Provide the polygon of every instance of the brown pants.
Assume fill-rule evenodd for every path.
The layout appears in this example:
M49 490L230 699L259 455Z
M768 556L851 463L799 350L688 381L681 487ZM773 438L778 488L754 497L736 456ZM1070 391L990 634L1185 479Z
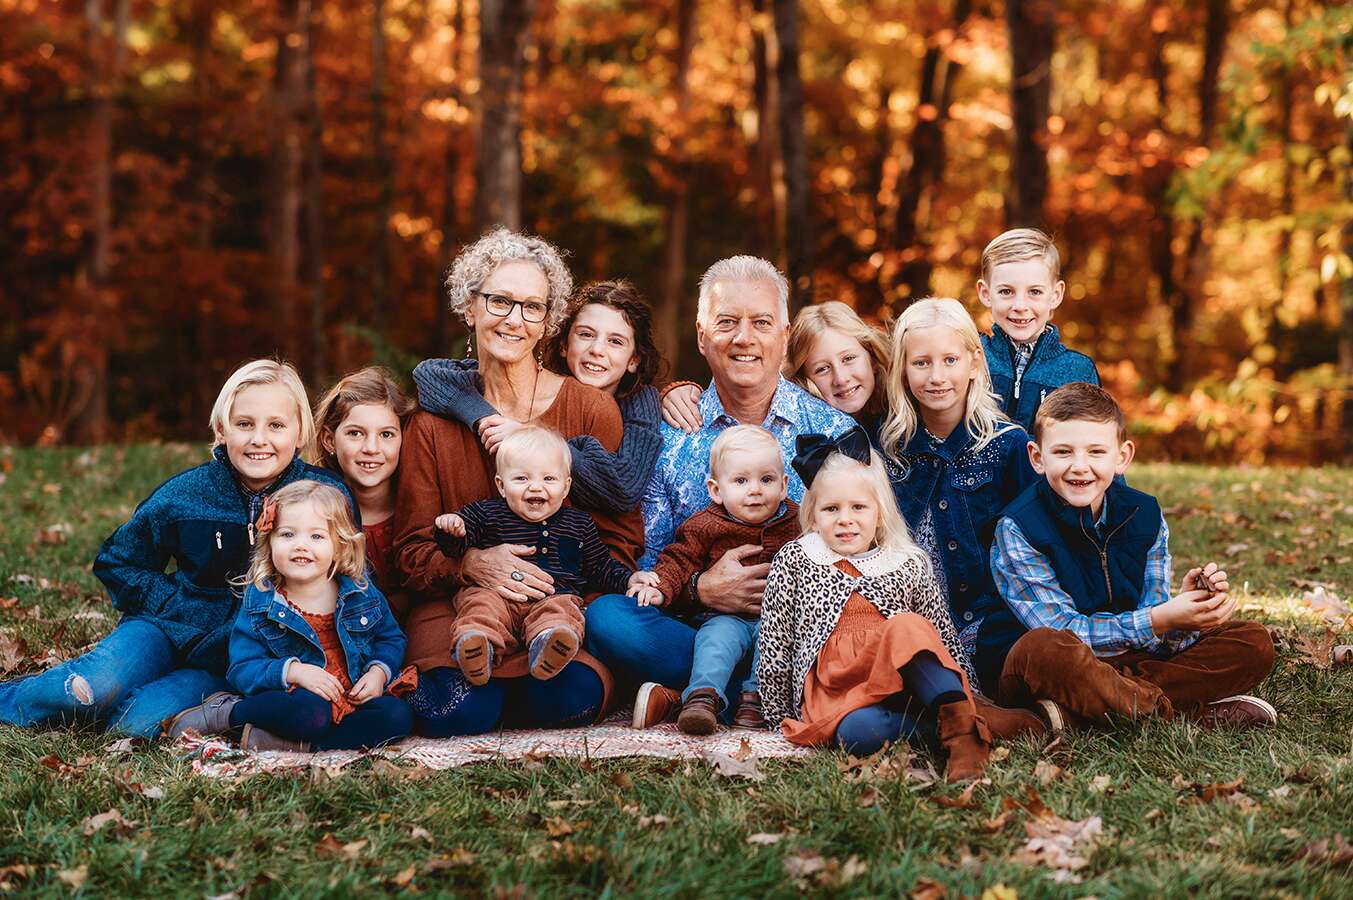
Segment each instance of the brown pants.
M548 596L538 601L530 602L505 600L492 590L472 587L460 590L455 599L456 614L451 631L451 644L453 648L465 633L479 630L487 635L498 660L526 648L536 636L555 627L565 626L574 630L580 640L584 634L584 618L580 607L581 597L565 594Z
M1042 628L1028 632L1015 643L1004 664L999 686L1000 703L1006 706L1029 706L1039 699L1050 699L1073 714L1098 725L1107 725L1113 715L1135 719L1150 715L1171 719L1177 713L1192 714L1209 702L1252 690L1273 670L1275 652L1267 629L1256 623L1237 620L1207 632L1192 646L1173 656L1164 659L1138 650L1100 659L1071 631Z

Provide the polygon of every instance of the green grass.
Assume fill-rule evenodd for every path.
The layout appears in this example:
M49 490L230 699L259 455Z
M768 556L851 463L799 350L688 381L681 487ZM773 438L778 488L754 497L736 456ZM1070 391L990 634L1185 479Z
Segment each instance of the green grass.
M726 781L705 764L646 760L491 763L437 773L361 761L337 776L267 775L229 781L193 777L188 763L157 747L110 756L111 739L86 730L24 731L0 725L0 884L26 893L67 896L83 871L86 893L119 894L334 896L376 891L537 896L627 895L722 896L821 894L904 896L923 878L941 883L953 898L1004 885L1024 896L1353 896L1350 865L1296 858L1309 842L1353 833L1353 669L1319 670L1288 648L1260 692L1280 708L1282 726L1263 733L1202 732L1189 725L1153 723L1108 734L1080 734L1044 753L1041 744L1017 743L972 795L972 808L942 808L931 797L959 793L887 777L849 782L839 771L842 755L825 751L809 761L762 761L763 782ZM88 568L99 543L157 483L202 455L183 446L0 452L0 632L23 638L35 654L55 645L70 655L107 632L115 620ZM1282 625L1290 638L1321 632L1300 598L1311 582L1327 584L1347 599L1353 583L1353 471L1213 468L1139 465L1130 474L1134 484L1158 493L1170 514L1174 550L1180 563L1220 556L1248 615ZM1065 820L1101 816L1107 832L1075 884L1056 884L1049 868L1019 862L1028 814L1017 809L994 834L981 827L1001 814L1003 798L1025 799L1030 786ZM1187 786L1239 779L1243 797L1201 802ZM135 824L85 835L85 819L115 809ZM818 855L826 866L795 881L785 863ZM1060 776L1041 786L1033 772L1040 758L1060 766ZM64 775L38 761L51 753L76 768ZM748 845L754 832L785 835L774 845ZM1097 775L1111 779L1111 792L1094 790ZM6 872L17 864L35 867L25 875Z

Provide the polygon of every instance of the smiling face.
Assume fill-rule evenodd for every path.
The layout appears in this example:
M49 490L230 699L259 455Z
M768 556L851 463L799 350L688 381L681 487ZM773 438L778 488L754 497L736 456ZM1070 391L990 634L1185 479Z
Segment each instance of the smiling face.
M1104 496L1115 476L1125 472L1136 450L1131 440L1119 441L1117 423L1072 419L1065 421L1047 421L1042 424L1041 441L1028 444L1030 460L1036 472L1044 476L1055 493L1072 507L1089 507L1096 518L1100 514Z
M908 330L904 340L904 366L908 389L919 405L921 417L929 428L933 422L948 422L950 427L963 417L969 388L975 378L974 353L967 348L961 334L944 324Z
M779 448L774 446L759 447L733 448L725 452L716 470L712 471L707 483L711 499L722 506L731 515L747 524L760 524L773 516L787 495L787 479Z
M317 504L308 500L288 504L279 509L270 540L270 547L273 567L287 586L296 587L329 578L335 552L333 536L328 522Z
M253 491L262 490L274 481L291 463L296 453L300 435L299 411L293 394L281 383L250 385L234 396L223 433L218 434L218 440L225 446L228 459L244 486Z
M871 356L858 340L836 329L827 328L817 338L803 367L803 372L829 404L842 412L853 415L862 410L872 397L875 387L875 377Z
M505 458L500 449L498 456L498 471L494 481L510 509L523 520L535 523L543 521L559 510L571 486L569 455L550 453L539 454L517 453Z
M598 303L592 303L582 307L574 318L562 351L567 368L581 382L613 394L626 374L635 372L638 368L633 327L620 311Z
M830 549L844 556L854 556L866 552L876 543L880 518L879 503L869 480L862 471L840 471L827 478L821 477L813 484L814 502L811 521L813 530L819 534Z
M766 281L718 281L711 286L708 310L704 322L697 322L697 346L709 365L716 385L729 389L748 391L772 389L780 376L785 354L788 325L782 318L776 286Z
M321 438L327 450L333 454L346 481L352 487L369 489L380 486L395 475L399 462L402 443L402 432L398 418L387 404L358 404L353 407L333 434L323 434Z
M994 321L1009 338L1020 343L1028 343L1037 340L1052 317L1052 313L1062 302L1065 289L1064 281L1054 280L1046 262L1040 258L998 264L991 267L990 282L979 280L978 291L980 301L991 309Z
M495 295L524 303L549 305L549 282L540 267L530 261L519 260L501 263L480 285L466 308L466 322L473 329L480 358L493 360L504 365L512 365L530 357L546 329L545 321L527 322L522 314L522 304L515 304L506 316L497 316L488 311L484 295Z

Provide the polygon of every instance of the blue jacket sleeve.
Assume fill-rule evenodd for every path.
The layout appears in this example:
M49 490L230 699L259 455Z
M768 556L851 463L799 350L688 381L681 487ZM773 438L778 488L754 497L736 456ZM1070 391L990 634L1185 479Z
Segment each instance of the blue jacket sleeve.
M102 545L93 565L93 573L105 586L115 608L124 614L155 616L172 604L182 591L177 577L164 573L172 555L171 548L166 546L156 519L161 505L153 495L136 508L129 520L118 528Z
M621 443L615 453L611 453L594 437L585 435L572 438L569 442L573 469L573 501L582 508L621 513L632 511L639 505L662 448L660 432L660 404L657 388L645 386L620 403L624 429Z
M288 659L274 658L255 629L246 603L241 607L230 636L227 679L236 690L247 695L269 690L285 690L288 686L283 679Z
M498 414L497 410L483 398L477 383L477 360L428 359L420 363L413 371L413 378L417 387L419 403L423 409L438 416L457 420L473 430L480 419Z

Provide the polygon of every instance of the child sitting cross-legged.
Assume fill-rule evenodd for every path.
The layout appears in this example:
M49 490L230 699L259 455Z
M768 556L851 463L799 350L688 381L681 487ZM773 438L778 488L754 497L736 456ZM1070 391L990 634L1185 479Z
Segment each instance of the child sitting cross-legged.
M473 502L457 513L440 514L434 521L439 547L449 556L462 556L466 549L512 544L536 548L531 561L552 577L554 593L536 601L507 600L494 591L476 587L463 588L456 596L456 614L451 637L454 659L469 683L478 686L489 682L494 664L526 646L530 676L544 681L559 673L576 656L584 635L582 596L593 592L624 593L631 587L632 571L612 557L590 515L564 503L571 487L569 447L559 435L545 427L525 425L509 433L497 447L495 484L502 497Z
M644 584L635 591L639 605L666 604L670 613L680 616L686 610L699 625L695 639L690 679L682 697L678 726L685 733L703 735L715 731L719 714L730 706L726 692L736 672L746 672L739 684L734 727L765 728L755 676L754 654L759 630L758 617L715 613L691 601L690 581L731 550L756 551L758 558L743 560L749 565L771 560L781 547L800 533L797 504L787 498L787 478L779 444L774 435L759 426L738 425L724 430L711 446L707 487L712 503L681 524L672 543L664 549L650 572L635 577ZM641 687L635 713L635 728L652 724L653 692L663 690L654 682Z
M1012 644L1001 670L999 697L1005 703L1040 706L1055 730L1073 723L1107 724L1113 714L1127 718L1186 715L1205 725L1270 726L1278 719L1269 703L1243 693L1257 686L1272 670L1275 649L1264 626L1232 619L1236 608L1225 573L1213 563L1186 572L1179 593L1172 595L1168 528L1156 499L1115 479L1125 472L1134 455L1121 409L1107 391L1076 381L1050 393L1039 408L1028 455L1041 478L1003 511L990 558L995 581L1013 618L1005 632Z

